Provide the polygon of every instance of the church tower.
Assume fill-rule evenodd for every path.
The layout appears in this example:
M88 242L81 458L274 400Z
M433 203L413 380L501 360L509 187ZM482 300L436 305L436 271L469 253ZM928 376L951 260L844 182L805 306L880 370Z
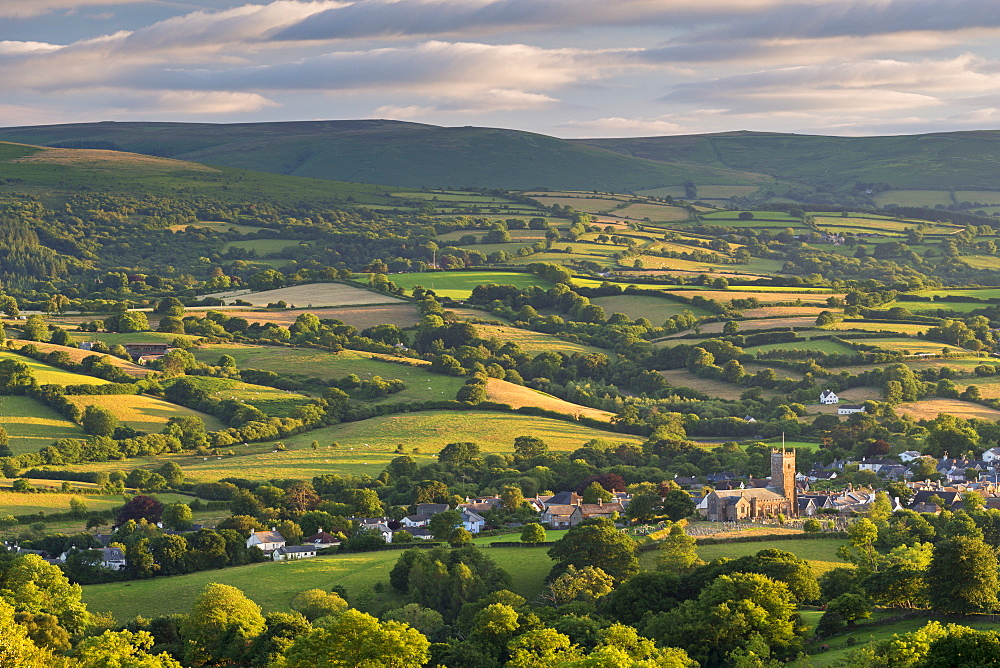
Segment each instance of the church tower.
M787 452L783 446L780 450L772 448L771 459L771 487L783 496L789 503L787 515L791 517L798 517L798 511L795 479L796 473L796 457L794 449Z

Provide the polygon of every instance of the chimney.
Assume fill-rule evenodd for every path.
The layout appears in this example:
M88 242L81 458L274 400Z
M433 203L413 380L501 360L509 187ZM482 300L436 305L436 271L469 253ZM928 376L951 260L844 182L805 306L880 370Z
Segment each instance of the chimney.
M603 501L602 498L598 498L598 505L601 506L603 505Z

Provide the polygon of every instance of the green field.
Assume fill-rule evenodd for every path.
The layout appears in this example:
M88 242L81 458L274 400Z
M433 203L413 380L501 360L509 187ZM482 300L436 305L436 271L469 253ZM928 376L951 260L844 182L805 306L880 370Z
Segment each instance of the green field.
M821 340L815 341L803 340L780 343L776 343L746 348L746 352L753 354L759 351L780 350L778 349L793 350L811 350L829 354L850 354L856 351L838 342L830 340ZM875 345L871 340L865 342Z
M386 361L373 354L347 350L335 353L302 348L257 346L237 344L225 345L206 345L192 350L196 359L214 365L222 355L230 355L235 358L240 369L261 369L275 372L282 376L307 378L313 377L325 380L340 379L353 373L363 380L378 376L384 379L400 379L408 386L403 391L375 401L375 403L386 402L425 401L430 395L452 399L464 382L464 378L432 373L420 367Z
M536 354L542 352L588 353L605 352L603 349L566 340L556 336L519 328L506 326L482 324L476 324L475 328L479 336L484 339L496 338L503 342L511 342L516 344L529 354Z
M157 433L162 430L170 418L192 415L199 417L205 422L207 431L221 430L226 426L214 416L168 402L158 398L146 395L73 395L66 398L82 409L89 405L94 405L108 409L125 425L141 431Z
M985 300L988 299L1000 299L1000 288L984 288L972 289L948 288L947 289L927 290L916 293L921 296L928 297L961 296L972 297ZM947 308L954 304L951 302L934 302L941 308Z
M70 330L70 336L75 342L101 341L111 346L117 344L146 343L171 343L176 339L186 340L193 343L201 338L194 336L151 331L132 333L93 332L81 332ZM148 313L151 327L156 327L159 317Z
M590 439L601 439L614 443L640 443L642 438L590 428L573 422L541 417L481 411L426 411L385 416L323 428L283 439L288 451L274 451L273 442L230 446L235 455L205 457L187 454L128 459L128 468L158 466L167 461L176 461L184 470L187 477L201 481L212 481L232 476L256 480L287 479L309 479L322 474L339 473L378 475L395 456L398 445L421 464L434 462L432 455L449 442L470 441L478 443L484 453L513 451L513 441L517 436L529 434L543 439L553 451L573 451ZM76 464L66 468L76 471L98 471L125 468L125 462ZM320 444L316 451L310 447L314 439ZM411 455L414 447L420 451Z
M634 320L643 317L649 319L654 325L659 326L670 317L688 311L697 316L701 316L707 313L704 309L663 298L647 295L614 295L616 296L599 297L591 299L591 303L602 307L608 316L614 313L622 313Z
M0 516L7 515L23 515L43 513L58 513L71 511L70 499L77 497L83 499L88 511L106 510L121 507L125 502L121 495L104 495L61 493L19 493L7 491L0 491ZM59 487L59 481L46 480L38 481L40 486L46 486Z
M248 240L228 242L223 246L222 251L224 254L230 247L256 251L258 256L265 256L272 253L279 253L286 248L297 246L300 242L296 240L280 239L255 239L253 240Z
M0 395L0 423L8 433L10 448L15 455L30 452L36 452L56 440L64 438L85 438L86 436L81 427L70 421L50 408L31 398L23 396Z
M950 206L953 202L949 191L941 190L891 190L873 195L873 199L881 206L892 204L902 206L925 207L932 208L939 204Z
M808 561L817 577L834 568L846 565L846 562L837 555L837 549L843 544L842 540L826 539L806 540L783 540L778 538L764 542L736 543L698 546L698 554L702 559L709 561L720 558L736 558L753 555L764 549L777 549L791 552Z
M187 379L208 392L213 397L221 400L230 399L237 399L254 406L270 416L281 417L289 417L297 407L309 402L310 398L302 394L290 392L260 385L246 383L233 379L219 378L200 376L186 376ZM164 381L165 386L171 385L176 379Z
M220 583L236 586L266 611L289 611L291 599L300 591L315 588L329 590L335 585L344 585L350 599L379 582L384 582L388 593L382 595L385 602L403 604L403 599L388 586L388 574L400 556L401 551L389 550L380 552L335 555L287 562L267 563L146 580L85 586L83 600L92 612L112 612L118 620L123 622L137 615L149 617L188 612L196 594L208 583ZM553 565L545 549L505 548L486 548L490 557L512 575L514 591L529 600L535 599L542 589L544 579ZM376 600L371 607L380 605Z
M23 363L30 367L35 379L40 385L49 384L65 385L78 384L103 385L110 382L96 377L63 370L17 353L5 351L0 351L0 360L9 359L15 360Z
M512 285L522 288L538 285L548 287L549 283L532 274L524 273L480 271L445 271L441 272L424 272L393 274L387 277L393 282L409 291L416 285L433 290L440 297L450 297L454 299L467 299L476 285L492 283L503 285Z
M897 333L915 335L926 331L932 325L924 325L901 323L897 323L872 320L857 320L851 319L838 322L821 328L828 330L861 330L873 332L882 332ZM844 338L849 338L846 334Z

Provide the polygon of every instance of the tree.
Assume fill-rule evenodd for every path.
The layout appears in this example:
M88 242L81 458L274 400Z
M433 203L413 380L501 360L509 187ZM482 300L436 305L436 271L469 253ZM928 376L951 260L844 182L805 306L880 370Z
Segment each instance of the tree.
M957 536L940 542L935 545L931 562L926 574L926 579L931 606L934 610L948 614L964 614L992 610L998 606L997 591L1000 586L997 557L993 549L980 539Z
M516 456L529 459L543 455L548 452L548 447L541 439L531 436L517 436L514 441L514 452Z
M0 393L7 394L23 394L25 389L35 383L32 370L27 364L19 360L7 358L0 361Z
M502 507L507 510L513 511L518 509L525 501L522 490L518 487L510 485L506 485L501 488L500 495Z
M181 629L185 642L185 663L194 666L201 666L210 663L224 663L237 661L251 641L267 627L259 605L249 599L237 588L227 585L213 583L205 586L197 596L191 611L182 624Z
M22 336L25 340L34 341L45 341L48 337L48 328L41 315L35 314L28 316L26 321L22 324Z
M139 495L134 497L119 510L116 521L116 526L120 526L131 520L137 520L144 519L151 524L155 524L161 520L164 509L164 505L152 497L143 495Z
M638 572L638 564L635 541L618 531L609 519L601 518L593 520L587 520L570 529L548 552L549 556L557 562L550 573L550 578L558 577L571 565L580 568L591 566L598 567L619 582Z
M382 615L383 621L396 621L406 624L425 635L432 636L444 627L444 621L442 615L436 611L414 603L410 603L398 608L393 609Z
M327 592L321 589L311 589L299 593L293 598L290 607L304 615L308 620L312 621L322 617L339 614L348 608L347 602L339 595L333 592Z
M433 514L428 524L428 529L435 539L439 540L450 541L457 528L461 527L461 514L456 510L450 510Z
M686 572L700 563L697 551L697 542L694 537L688 536L680 524L672 524L667 536L660 544L657 559L657 569L674 573L681 573Z
M609 502L613 499L613 495L609 492L598 482L594 481L585 488L582 493L583 503L590 504L595 504L599 501L605 502Z
M551 628L544 628L529 631L519 636L509 643L510 661L506 664L508 668L558 668L569 662L575 661L583 658L583 652L577 645L573 644L569 637Z
M85 432L92 435L101 436L112 436L119 423L117 418L110 410L94 405L88 405L85 409L82 417L81 424Z
M56 566L48 563L37 555L28 555L7 556L0 560L0 601L5 600L14 606L15 612L42 613L53 615L59 620L59 624L71 632L83 630L87 615L85 607L81 601L82 589L78 584L71 584L62 571Z
M651 492L644 493L635 495L629 504L626 509L626 517L630 520L638 522L650 522L656 515L660 501L660 497L656 494Z
M56 664L50 652L37 646L28 635L26 628L21 624L15 621L14 609L4 598L0 598L0 638L4 638L0 645L0 666L7 668L48 668Z
M429 642L420 632L400 622L391 620L382 622L371 616L353 609L348 609L333 619L326 625L296 639L285 653L285 668L343 668L363 666L367 668L409 668L422 665L429 660Z
M520 538L521 542L535 544L544 542L546 538L546 531L540 524L534 522L526 524L522 530Z
M541 597L557 606L576 601L592 602L611 592L614 587L614 579L599 568L588 566L581 569L569 565L564 573L554 580Z
M872 607L871 603L865 596L855 593L845 593L834 599L827 604L827 613L833 612L839 614L842 620L849 625L854 624L857 620L871 617Z
M675 522L690 516L695 512L696 506L692 497L686 492L682 490L677 489L668 491L665 495L661 504L661 508L668 519Z

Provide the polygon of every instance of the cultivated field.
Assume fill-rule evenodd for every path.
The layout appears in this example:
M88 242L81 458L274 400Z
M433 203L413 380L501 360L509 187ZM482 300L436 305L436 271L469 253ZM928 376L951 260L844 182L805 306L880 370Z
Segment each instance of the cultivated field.
M527 387L490 377L487 384L487 394L490 401L506 404L516 408L531 406L575 416L581 416L608 421L614 415L608 412L572 403L546 393Z
M718 380L701 378L689 372L685 369L673 369L660 372L673 387L687 387L698 391L710 396L731 400L737 400L746 389L737 385ZM765 391L763 396L772 396L776 393L771 391Z
M5 351L0 351L0 360L10 359L22 362L30 368L39 385L50 384L66 385L75 384L82 384L101 385L110 382L105 380L95 377L63 370L16 353Z
M277 389L265 386L242 382L234 379L208 377L202 376L188 376L187 379L206 391L213 397L220 400L237 399L254 406L258 408L269 416L276 417L289 417L297 407L308 402L310 398L302 394ZM168 386L175 381L165 381L163 385Z
M53 441L64 438L85 438L86 435L80 427L48 407L31 398L22 396L0 395L0 424L9 434L9 445L14 455L29 452L36 452L43 447L50 445Z
M484 339L496 338L502 342L511 342L516 344L526 352L532 354L536 354L541 352L582 353L606 352L599 348L569 341L556 336L513 327L483 324L475 324L476 330L479 336Z
M393 274L387 278L408 291L417 285L433 290L439 297L449 297L455 299L467 299L475 287L481 284L513 285L522 288L538 285L549 286L547 282L533 274L495 271L444 271L440 272L421 272Z
M1000 420L1000 411L976 404L955 399L946 399L936 398L898 405L895 409L898 414L904 414L912 416L915 420L934 419L940 414L947 414L966 419L975 418L993 421Z
M82 409L89 405L93 405L108 409L124 424L138 430L153 433L160 432L170 418L194 415L203 419L209 431L222 429L226 426L213 416L146 395L73 395L66 398Z
M793 302L800 301L804 304L825 304L830 297L844 297L844 294L835 294L823 292L784 292L728 290L689 291L671 291L672 293L690 298L697 295L724 303L734 299L744 299L755 298L764 303Z
M644 316L656 326L662 325L664 321L672 316L688 311L696 315L703 315L707 313L704 309L663 298L647 295L617 295L613 296L591 298L591 303L602 307L608 316L614 313L622 313L634 320Z
M74 363L79 363L85 358L96 353L75 348L47 343L19 340L12 340L16 347L30 344L35 346L42 352L60 351L65 352ZM156 373L146 367L141 366L114 356L104 355L102 360L116 367L137 378L142 378L151 373ZM96 378L86 381L76 381L92 384L99 384L106 381ZM21 357L24 361L29 362L28 358ZM101 333L102 340L107 334ZM91 337L96 336L92 332ZM135 337L140 335L130 335ZM78 335L73 337L78 339Z
M49 513L67 512L71 510L70 501L74 497L82 499L85 503L88 511L106 510L121 507L124 503L123 497L119 495L102 495L48 492L27 494L8 491L0 491L0 516L7 515L19 515L36 514L40 512ZM58 481L45 480L42 484L58 487Z
M237 299L249 302L255 306L262 306L284 300L289 305L301 307L343 306L396 303L401 300L361 288L337 283L313 283L253 293L243 290L214 293L206 296L224 299L228 304Z
M236 586L266 611L289 611L292 598L300 591L315 588L329 590L336 585L345 586L350 599L381 581L386 585L387 593L379 595L371 605L373 609L389 601L403 603L402 599L388 585L388 575L402 552L392 550L357 554L343 554L284 562L274 562L146 580L85 586L83 600L92 612L112 612L121 622L140 614L147 617L188 612L196 594L208 583L220 583ZM545 549L487 548L489 557L512 575L513 591L532 601L541 591L544 579L553 565Z
M222 355L230 355L235 358L240 369L262 369L290 377L312 377L327 380L339 379L355 373L362 381L378 375L384 379L400 379L407 385L406 389L375 402L426 401L430 396L452 399L464 382L464 378L432 373L422 368L426 363L420 360L415 361L416 366L388 361L396 358L370 353L348 350L335 353L310 349L229 344L225 345L205 345L192 351L198 360L214 365Z
M409 327L417 324L420 320L416 307L413 303L396 303L392 304L353 307L281 309L267 310L225 310L226 315L233 317L241 317L252 323L272 323L286 327L292 324L298 316L304 313L311 313L321 319L336 319L361 330L381 324L395 324L400 327Z

